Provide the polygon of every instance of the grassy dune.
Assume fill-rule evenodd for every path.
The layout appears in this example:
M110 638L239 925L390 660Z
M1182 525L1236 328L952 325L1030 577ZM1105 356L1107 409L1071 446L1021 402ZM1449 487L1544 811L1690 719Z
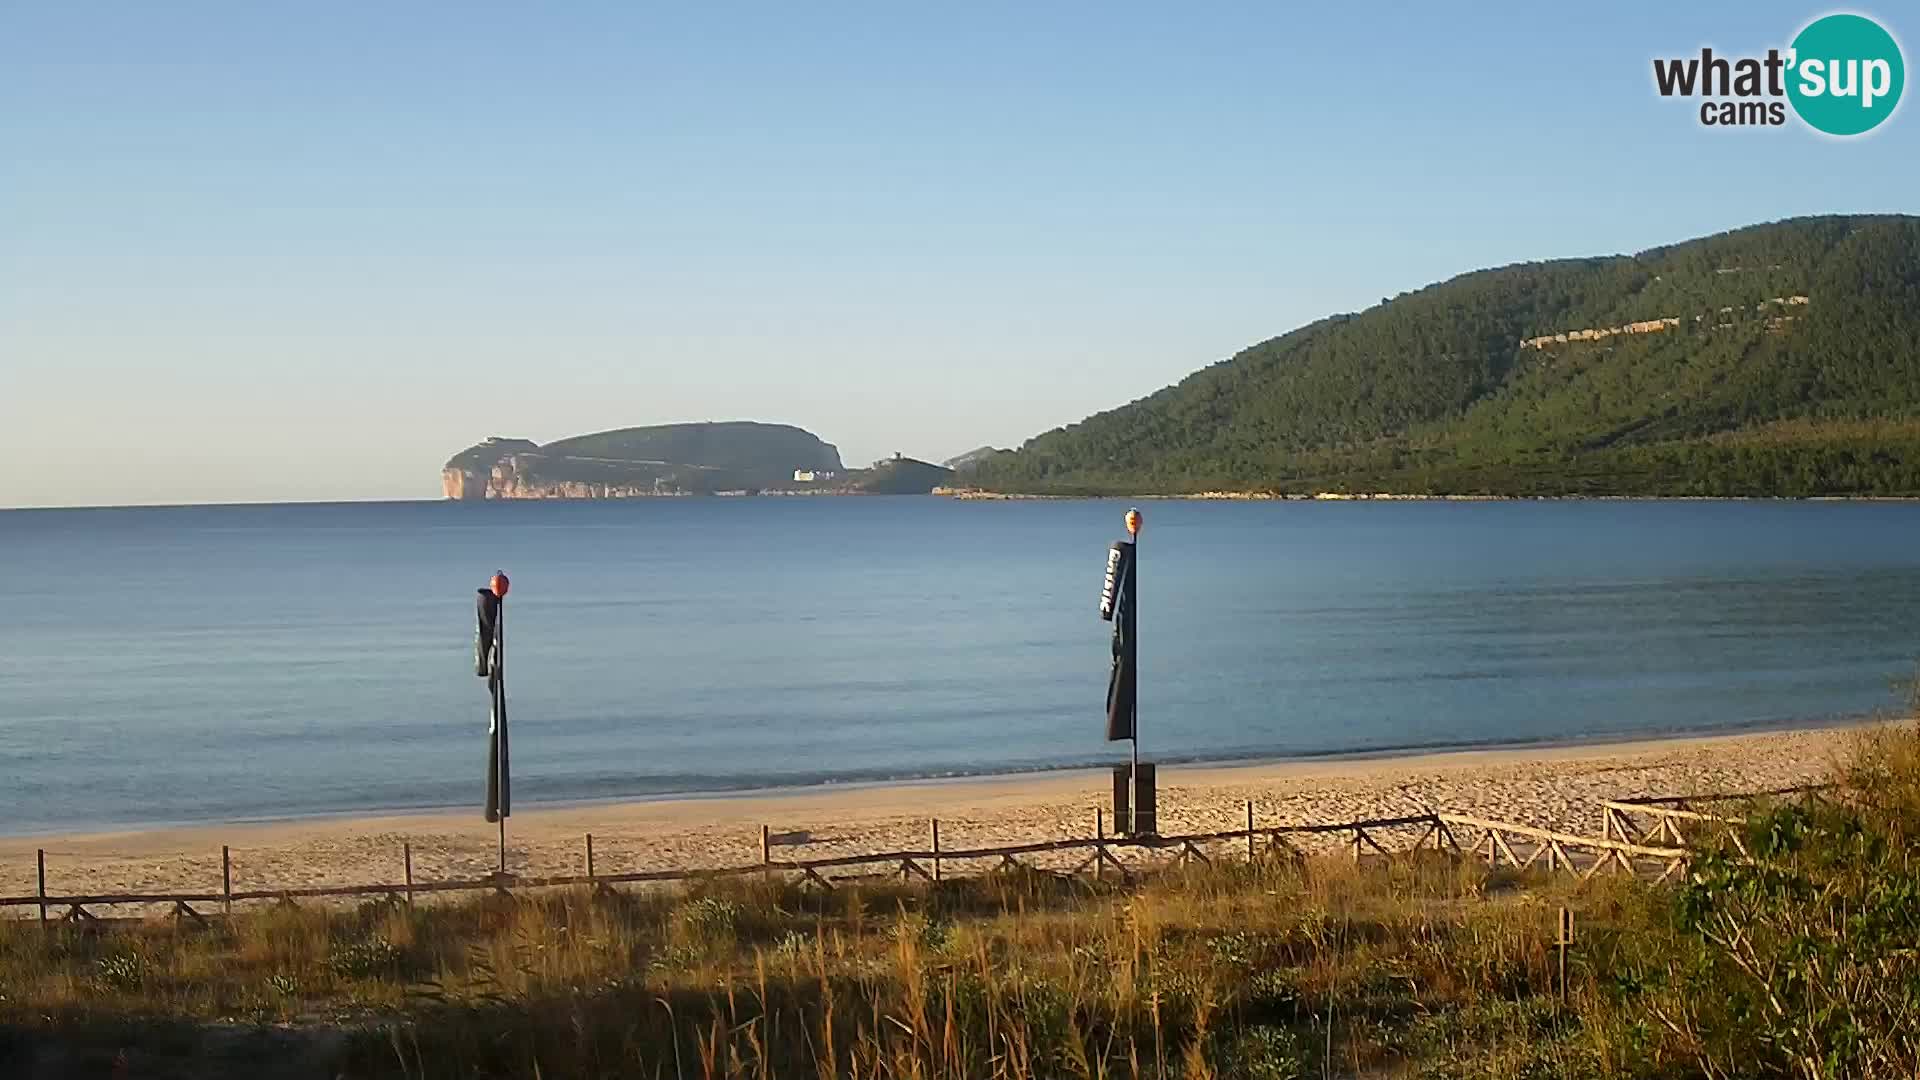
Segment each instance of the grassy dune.
M1703 851L1690 884L1672 889L1607 877L1576 887L1441 856L1359 865L1333 858L1169 868L1129 888L1022 873L926 885L847 884L828 894L777 883L597 896L581 891L438 906L260 910L206 927L162 921L88 931L8 922L0 931L0 1075L464 1077L1429 1077L1912 1076L1920 1061L1920 872L1908 865L1920 820L1920 740L1903 728L1868 735L1841 771L1842 796L1807 807L1756 807L1750 859ZM1564 1003L1553 941L1561 905L1577 919Z

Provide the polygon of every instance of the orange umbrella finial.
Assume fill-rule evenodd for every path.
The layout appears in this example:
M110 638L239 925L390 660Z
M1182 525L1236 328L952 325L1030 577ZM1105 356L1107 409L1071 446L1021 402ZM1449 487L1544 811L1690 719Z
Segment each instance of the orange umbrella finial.
M1130 536L1137 537L1142 523L1142 516L1138 508L1130 508L1125 515L1126 528Z
M510 586L510 580L504 572L497 572L491 579L489 584L491 592L498 598L504 598L508 593Z

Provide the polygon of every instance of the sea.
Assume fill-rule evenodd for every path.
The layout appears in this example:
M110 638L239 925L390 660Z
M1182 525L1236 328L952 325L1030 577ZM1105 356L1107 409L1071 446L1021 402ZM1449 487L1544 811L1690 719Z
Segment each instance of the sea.
M437 502L0 511L0 834L482 806L488 694L473 669L474 594L497 569L508 573L507 664L516 806L1066 769L1125 761L1128 746L1103 739L1112 629L1097 613L1108 545L1123 535L1123 502L761 497L575 502ZM1164 765L1645 737L1846 720L1903 707L1920 647L1920 505L1894 502L1150 502L1140 503L1140 755Z

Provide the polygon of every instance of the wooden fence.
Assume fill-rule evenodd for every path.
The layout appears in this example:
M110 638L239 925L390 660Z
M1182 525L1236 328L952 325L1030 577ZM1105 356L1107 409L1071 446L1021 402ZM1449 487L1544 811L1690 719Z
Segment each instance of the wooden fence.
M1116 853L1173 854L1179 862L1212 863L1221 853L1207 849L1222 844L1242 845L1249 863L1265 853L1302 857L1295 840L1306 836L1333 839L1354 859L1414 854L1429 848L1460 853L1481 848L1488 865L1527 869L1544 859L1548 871L1563 870L1584 880L1611 867L1630 873L1647 873L1657 866L1661 882L1685 868L1687 850L1613 837L1614 806L1639 810L1650 804L1609 803L1609 837L1593 838L1465 815L1440 812L1333 823L1258 826L1249 801L1244 828L1166 836L1134 837L1106 836L1103 818L1096 818L1095 836L969 848L942 848L938 820L931 821L926 848L804 859L775 859L776 836L762 825L758 863L711 869L664 869L605 874L596 872L593 836L585 835L585 873L542 876L494 875L468 879L416 881L410 844L402 844L403 879L384 883L287 888L233 889L231 849L222 847L219 891L59 893L48 890L45 851L38 852L35 895L0 897L0 907L37 907L40 921L95 921L89 906L166 905L176 917L202 921L206 916L193 905L217 905L229 916L235 903L375 896L410 907L417 896L444 893L583 886L599 890L622 885L797 874L803 883L831 891L836 879L897 875L940 882L951 865L989 863L988 872L1013 869L1058 873L1020 860L1051 854L1084 853L1065 873L1132 880L1137 871ZM1382 834L1418 832L1411 846L1394 851L1380 841ZM1456 830L1480 837L1470 848L1463 848Z
M1436 816L1447 825L1479 829L1483 834L1483 856L1490 867L1508 866L1524 871L1544 859L1548 873L1563 871L1583 881L1613 867L1636 875L1647 871L1640 863L1650 861L1661 868L1654 882L1661 883L1683 871L1691 853L1686 848L1655 846L1613 839L1586 837L1529 826L1445 813ZM1527 851L1523 859L1518 852Z
M1654 797L1603 801L1604 829L1607 838L1627 843L1670 844L1679 848L1702 841L1727 842L1743 857L1748 854L1740 833L1747 818L1746 809L1759 800L1816 798L1834 789L1831 784L1812 784L1741 793Z

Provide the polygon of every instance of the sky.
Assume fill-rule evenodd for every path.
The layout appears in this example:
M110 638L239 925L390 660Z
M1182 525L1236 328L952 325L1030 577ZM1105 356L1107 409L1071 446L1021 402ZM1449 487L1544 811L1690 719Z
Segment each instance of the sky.
M1651 58L1778 47L1826 7L1773 3L1374 5L965 4L313 3L0 1L0 506L435 498L445 458L490 434L549 440L603 428L689 420L754 419L806 426L857 465L896 452L937 461L984 444L1005 446L1148 393L1257 341L1476 268L1534 259L1625 252L1767 220L1821 212L1920 212L1920 120L1910 104L1872 136L1841 142L1800 128L1714 130L1652 89ZM1920 41L1920 15L1888 4L1857 9Z

